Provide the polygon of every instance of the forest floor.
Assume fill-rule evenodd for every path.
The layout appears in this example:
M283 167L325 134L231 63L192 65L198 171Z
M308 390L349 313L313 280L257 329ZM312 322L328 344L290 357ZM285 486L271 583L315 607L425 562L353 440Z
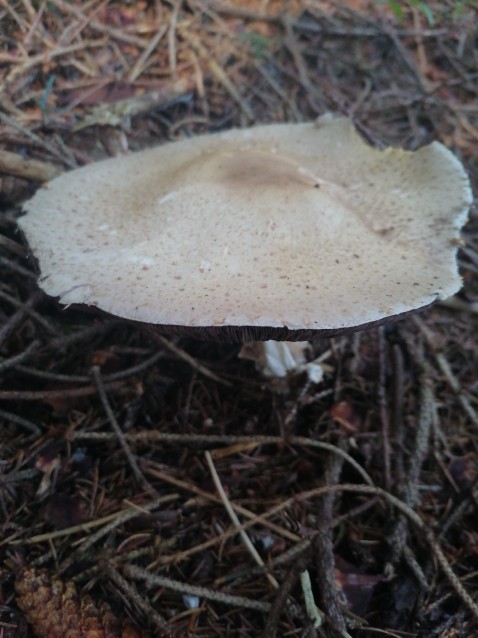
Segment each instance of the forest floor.
M283 0L122 0L19 0L0 4L0 637L11 638L38 636L272 636L470 638L478 635L478 219L473 206L458 256L465 287L453 299L389 326L312 343L313 356L321 359L325 378L316 385L300 374L280 384L265 379L250 361L237 357L240 346L158 337L129 323L62 306L38 290L34 266L15 226L24 202L52 175L99 159L198 134L261 123L310 121L329 110L349 116L370 143L414 149L438 139L463 161L478 194L478 12L475 1L402 2ZM97 630L85 628L96 614Z

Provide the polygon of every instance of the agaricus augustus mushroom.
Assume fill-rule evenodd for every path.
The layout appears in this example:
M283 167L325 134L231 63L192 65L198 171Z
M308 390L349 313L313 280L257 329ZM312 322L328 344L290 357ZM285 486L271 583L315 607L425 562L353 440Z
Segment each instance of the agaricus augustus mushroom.
M166 331L228 341L309 339L373 325L428 305L455 293L461 286L456 260L460 228L465 223L472 195L467 175L457 158L439 142L412 152L391 148L381 151L365 143L347 119L326 114L315 123L267 125L201 136L89 165L54 179L25 205L27 214L18 221L41 270L40 287L64 304L89 304L117 316L157 326Z

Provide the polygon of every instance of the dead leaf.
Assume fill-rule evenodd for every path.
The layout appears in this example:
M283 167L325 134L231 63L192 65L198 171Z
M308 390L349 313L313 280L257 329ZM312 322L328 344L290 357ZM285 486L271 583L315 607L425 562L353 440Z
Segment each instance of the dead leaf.
M360 429L361 423L361 418L357 413L349 400L343 400L336 403L331 407L330 413L333 419L347 432L356 432Z

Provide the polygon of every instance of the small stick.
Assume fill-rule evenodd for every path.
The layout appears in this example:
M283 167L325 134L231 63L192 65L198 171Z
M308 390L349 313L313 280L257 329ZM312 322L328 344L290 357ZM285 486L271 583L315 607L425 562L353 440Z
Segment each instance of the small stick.
M427 345L431 351L442 373L451 387L465 411L474 425L478 428L478 414L472 405L468 397L464 394L460 383L454 374L448 361L444 355L438 351L432 333L420 317L413 317L414 322L424 337Z
M21 470L16 472L14 471L4 475L0 475L0 485L7 485L12 483L26 481L30 481L38 476L38 470L31 468L33 469ZM0 416L2 416L1 411L0 412ZM4 544L1 541L0 544Z
M145 63L157 47L159 43L165 34L168 28L167 26L164 26L158 30L151 40L148 46L139 57L130 73L128 78L129 82L133 82L141 75L144 70Z
M24 303L18 300L12 300L12 304L17 306L18 310L12 315L9 318L0 329L0 347L8 339L13 332L21 323L43 296L39 291L34 294ZM0 293L0 296L10 302L10 295Z
M320 112L324 101L323 95L317 85L314 85L311 80L301 51L294 33L293 26L294 22L289 16L283 16L282 22L285 32L284 43L292 58L297 69L299 82L305 90L310 104L315 111Z
M0 235L0 247L5 249L14 254L22 258L27 258L27 252L26 248L22 245L18 243L3 235ZM36 282L36 276L30 271L25 271L29 273L26 276L34 278ZM13 268L13 269L22 267L10 262L9 267ZM2 257L2 262L6 263L5 262L6 258Z
M235 527L240 528L239 533L244 544L255 561L260 566L265 569L265 564L252 543L244 529L241 527L241 523L226 494L216 470L210 452L206 450L205 456L216 488L227 512ZM276 579L271 574L267 573L267 578L274 588L278 589L279 585Z
M399 485L404 479L405 473L403 455L405 432L403 417L404 407L403 403L404 391L404 368L403 353L401 347L396 343L392 349L393 379L392 402L393 406L392 419L394 438L397 444L397 453L394 458L395 472Z
M0 417L6 420L16 424L24 428L33 434L33 435L38 436L42 433L40 428L34 423L22 417L4 410L0 408ZM1 480L8 480L9 475L5 475Z
M44 293L40 290L36 290L26 302L23 302L15 296L9 294L0 289L0 298L6 301L13 306L20 309L21 320L25 314L32 318L46 330L49 334L56 336L58 331L49 323L42 314L36 312L33 308L36 304L38 302L44 298ZM5 340L4 331L5 331L11 328L10 323L17 314L11 316L6 324L0 329L0 344Z
M191 585L159 575L150 572L136 565L125 565L123 569L125 574L137 580L141 580L145 581L147 587L164 587L171 590L205 599L212 600L231 606L248 608L267 613L270 611L271 607L270 603L253 600L240 596L215 591L205 587Z
M98 392L101 401L111 426L122 448L138 484L152 494L156 494L156 491L143 475L140 469L136 458L133 454L124 434L117 421L108 399L106 392L105 385L103 382L99 366L92 366L92 373Z
M20 124L13 118L0 111L0 121L16 130L20 132L28 139L35 144L44 149L60 161L70 168L76 168L76 165L67 157L66 157L61 153L47 140L34 133ZM42 62L44 56L40 56Z
M421 468L425 460L428 451L430 434L431 427L433 422L434 406L435 401L432 387L428 379L422 378L420 382L419 411L418 420L418 426L416 432L414 449L408 470L408 474L405 487L406 493L406 501L409 506L414 507L417 503L419 499L419 477Z
M385 485L386 489L390 491L392 483L391 476L391 456L390 433L390 423L389 412L387 402L387 395L385 386L386 382L386 371L387 365L386 348L386 344L384 328L380 327L378 330L379 350L379 372L378 395L379 407L382 430L383 446L384 470Z
M416 6L411 6L411 9L413 17L413 25L416 32L415 38L417 55L418 61L418 66L423 83L428 74L429 66L427 58L424 44L423 39L420 33L420 27L421 29L419 12Z
M144 509L148 509L148 505L140 507L143 511L139 511L138 507L130 507L107 515L100 518L82 523L66 528L34 536L24 540L16 540L10 544L21 544L28 545L41 543L81 532L86 532L96 527L102 526L112 521L116 521L116 525L120 524L139 514L144 514ZM158 506L167 502L173 502L179 498L179 494L173 493L161 498L161 503L155 500L154 507ZM36 469L33 476L39 473ZM3 478L7 479L11 475L7 475ZM24 472L32 472L32 470L25 470ZM17 472L17 476L21 474L21 472ZM32 478L29 474L27 478ZM153 509L153 503L150 508ZM7 480L4 482L11 482Z
M63 572L77 560L77 554L84 555L94 544L119 526L139 516L141 516L154 510L164 504L177 500L180 496L176 493L160 497L149 503L139 506L133 506L129 508L122 513L118 513L112 521L90 536L83 541L76 551L71 554L60 566L60 573Z
M329 617L334 628L337 632L342 633L346 631L345 621L340 604L338 588L335 579L335 566L334 545L332 535L333 530L332 523L334 506L336 499L336 493L332 491L321 498L316 507L316 514L320 530L312 539L313 556L315 560L316 576L319 586L320 595L319 602L320 606ZM325 462L324 475L322 481L324 485L338 484L343 465L343 459L337 456L329 455ZM301 581L303 586L305 581Z
M8 54L3 56L3 60L7 62L13 63L17 62L17 65L11 64L12 69L7 76L6 81L7 85L13 82L36 66L44 64L67 54L74 53L84 50L86 46L84 41L72 44L63 47L59 46L51 50L47 49L42 52L28 57L23 61L18 60L17 56ZM90 42L87 46L99 48L105 45L105 41L100 41Z
M40 161L26 158L21 155L0 149L0 173L4 173L10 175L37 182L45 182L49 181L60 174L63 171L58 167L50 163Z
M211 56L210 52L203 46L198 37L189 32L183 28L180 33L183 38L188 42L202 59L206 61L211 72L218 81L238 104L246 117L248 121L255 121L255 116L249 105L236 88L224 70Z
M179 100L193 91L193 86L192 82L183 79L179 79L166 86L161 89L141 94L133 97L119 100L113 103L102 103L88 110L88 114L73 128L74 132L96 125L108 125L114 127L120 125L125 121L134 116L150 112L165 105Z
M157 334L152 330L148 330L148 334L181 359L190 365L194 369L203 375L219 383L228 387L231 387L231 383L220 378L205 366L198 362L193 357L183 350L161 335Z
M123 324L123 320L110 320L103 323L94 325L77 331L71 334L64 335L55 338L46 345L47 348L56 351L63 350L80 342L89 340L96 337L103 337L114 328Z
M56 373L37 369L29 366L19 365L15 365L16 370L24 374L43 379L68 383L91 383L91 376L83 375L73 375L62 373ZM108 374L103 375L103 382L118 381L138 374L146 370L164 356L162 352L157 352L140 363L115 373ZM2 364L0 363L0 371Z
M173 9L171 13L170 22L169 27L165 27L168 31L168 52L170 73L172 78L176 80L177 74L177 62L176 39L176 34L178 14L182 4L182 0L176 0L173 5Z
M143 49L147 47L147 43L144 39L133 34L128 33L124 28L119 28L105 24L95 18L91 19L82 12L80 8L73 3L62 0L52 0L52 4L56 5L60 9L71 15L73 15L96 31L105 34L110 38L119 40L139 47Z
M267 82L275 92L286 104L292 114L295 121L300 122L304 121L304 116L301 114L294 101L288 94L287 90L284 90L267 69L266 65L253 60L253 64L256 69Z
M97 387L89 386L90 387L72 388L66 388L59 390L42 390L38 391L20 390L0 390L0 400L29 401L41 401L59 399L76 398L90 396L98 392ZM124 383L120 381L108 383L104 385L105 390L113 391L114 390L124 390Z
M134 587L123 578L113 567L109 562L104 562L102 566L107 575L114 584L121 589L123 593L127 595L129 599L135 606L141 610L148 619L155 627L159 633L159 636L163 636L169 638L173 635L172 629L169 624Z
M478 301L465 301L455 296L451 297L439 302L439 305L450 309L455 310L466 312L474 314L478 314Z
M30 343L24 351L7 359L0 360L0 374L2 374L6 371L11 368L15 368L21 363L27 359L39 349L41 342L38 338Z
M307 614L310 620L312 620L314 628L318 628L322 626L323 622L322 614L315 602L312 590L311 580L308 569L300 573L300 580L304 598Z
M329 452L342 458L357 471L366 484L373 486L372 479L359 463L345 451L332 444L301 436L293 436L285 437L268 435L260 436L213 435L169 433L149 430L126 434L126 439L131 442L152 442L156 441L185 444L203 444L209 446L213 444L229 444L254 443L258 446L275 444L280 445L288 444L314 448ZM114 436L103 432L76 432L73 438L79 440L108 440Z
M428 450L430 431L433 420L433 411L434 399L432 386L422 373L420 380L419 409L418 421L413 452L402 490L405 503L413 509L419 501L419 494L418 487L420 471ZM406 516L402 513L397 518L397 522L392 533L392 541L393 551L391 560L392 564L396 562L400 556L403 556L419 582L426 591L429 587L426 577L417 561L416 561L407 545L408 526Z
M267 619L263 635L263 638L276 638L279 621L287 605L289 596L297 581L299 575L298 572L297 564L293 564L283 579L281 586L273 602L269 613ZM300 567L302 567L301 563L303 562L305 550L296 558Z
M36 283L37 277L32 271L18 264L5 256L0 256L0 266L4 266L9 269L25 277L30 279ZM16 242L8 239L0 234L0 247L4 248L23 258L27 257L25 248Z

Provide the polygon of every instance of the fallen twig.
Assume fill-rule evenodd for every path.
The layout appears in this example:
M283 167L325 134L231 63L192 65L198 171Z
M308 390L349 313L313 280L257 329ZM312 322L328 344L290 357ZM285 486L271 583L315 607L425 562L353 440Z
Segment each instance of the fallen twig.
M140 469L136 458L132 452L123 432L118 423L107 397L105 385L102 379L99 366L92 366L92 375L102 404L112 428L127 459L134 476L139 485L151 494L156 495L156 491L150 483L146 479Z
M420 317L416 316L411 318L423 336L442 373L475 427L478 428L478 414L465 394L458 380L454 374L449 363L444 354L438 351L435 341L431 332Z
M176 501L179 497L178 493L173 493L158 498L151 502L137 506L133 506L123 512L119 512L114 515L114 519L105 525L99 530L84 540L80 540L80 543L76 550L70 554L66 560L61 565L61 573L69 567L78 559L78 555L83 555L95 544L119 526L135 518L151 512L165 504Z
M200 443L205 445L222 444L231 445L255 443L257 446L271 444L283 445L284 443L314 448L332 453L341 457L354 468L367 484L373 485L372 479L358 462L344 450L332 444L307 437L297 436L289 436L285 438L277 436L258 435L254 436L240 435L188 434L161 432L154 430L143 430L145 431L126 433L127 441L136 442L148 442L159 441L173 443L193 444ZM77 432L73 437L79 440L111 440L114 436L107 433L85 432Z
M13 153L0 149L0 173L16 176L25 179L38 182L45 182L49 181L60 174L63 171L55 165L37 160L29 159L21 155Z
M108 577L128 598L134 605L141 610L158 632L158 638L162 636L167 638L172 636L173 632L172 628L169 624L144 597L139 594L139 592L118 573L111 563L105 561L102 565L103 569Z
M212 58L210 52L206 49L197 36L186 28L182 28L180 31L181 36L190 44L200 57L206 61L210 71L213 75L239 105L246 119L249 123L255 120L255 114L244 97L240 93L224 70L213 57Z
M175 354L179 358L186 362L195 370L201 374L225 386L232 387L231 383L219 377L208 368L200 363L185 351L166 338L159 334L151 328L147 330L149 335L156 341Z
M271 608L270 603L264 602L213 590L205 587L195 586L156 574L135 565L126 565L122 568L125 574L135 579L144 581L148 588L158 587L162 587L185 594L216 601L226 605L237 607L242 607L268 613Z
M261 567L265 569L265 565L261 557L250 540L245 530L241 528L241 523L230 502L221 483L215 467L210 453L206 450L205 454L207 463L213 479L216 488L220 496L222 502L230 518L237 529L244 544L256 563ZM279 585L276 579L270 574L266 572L266 576L273 587L277 589Z

